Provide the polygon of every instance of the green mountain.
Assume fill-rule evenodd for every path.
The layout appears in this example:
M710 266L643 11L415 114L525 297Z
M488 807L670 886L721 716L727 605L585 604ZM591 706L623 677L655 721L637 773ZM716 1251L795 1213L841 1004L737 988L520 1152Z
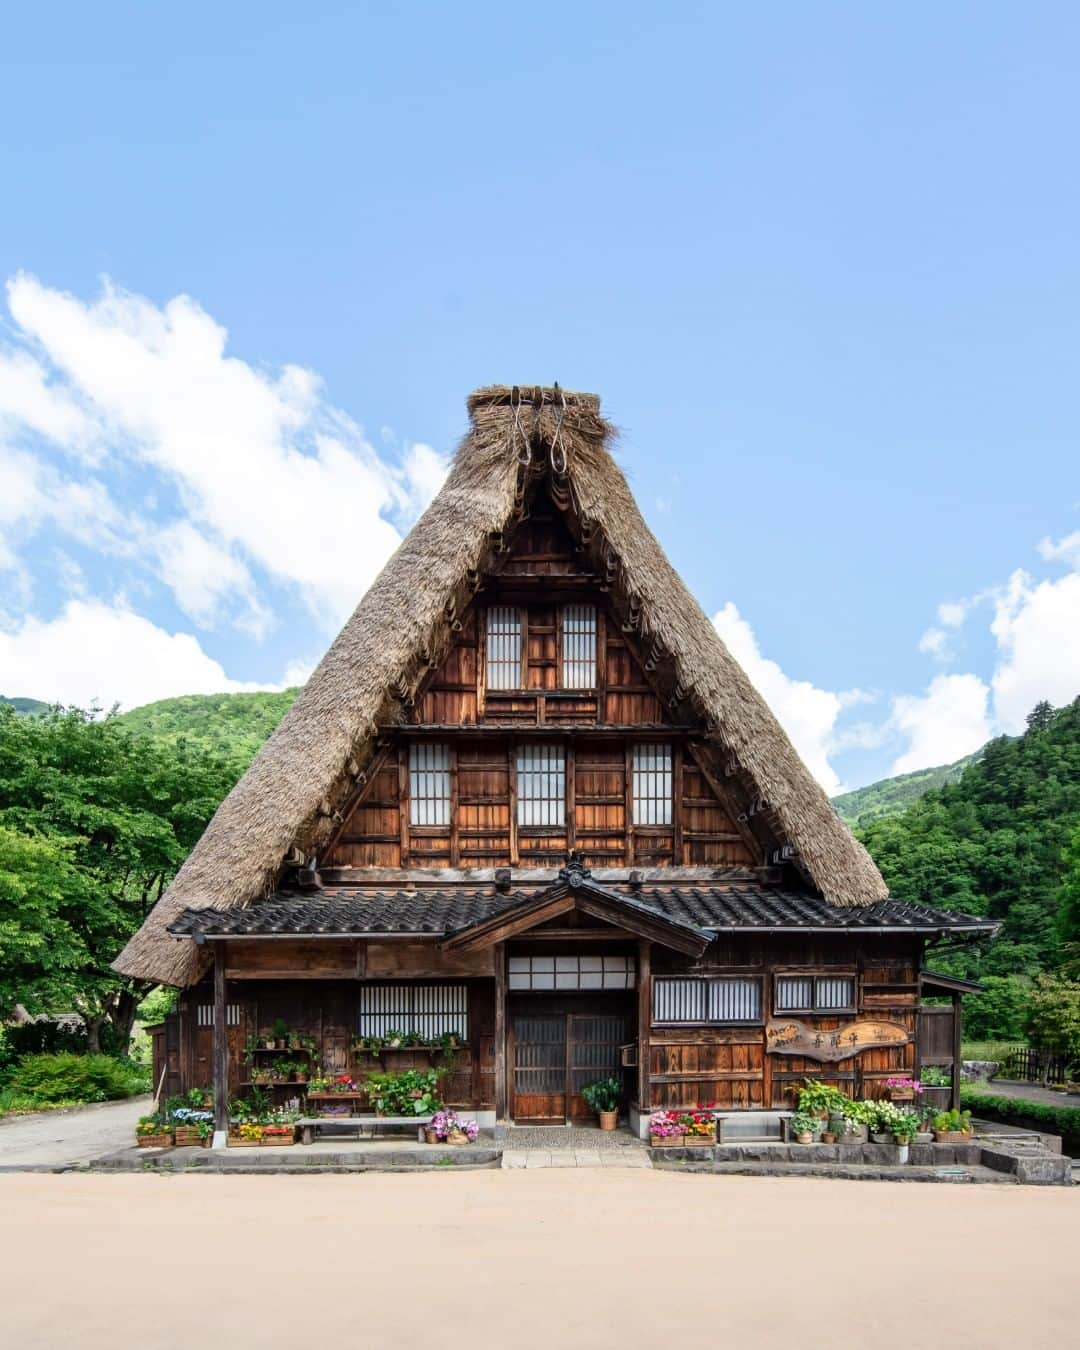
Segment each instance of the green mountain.
M853 828L865 827L876 820L902 812L927 791L959 780L966 768L977 761L983 753L982 749L951 764L921 770L880 780L858 789L838 795L831 800L839 815Z
M48 711L51 705L35 699L23 697L7 697L0 694L0 704L13 707L16 713L20 715L34 715Z
M117 719L132 730L160 741L176 743L181 741L232 761L240 772L244 769L274 729L299 692L298 687L277 693L243 693L183 696L151 703L122 714Z
M1011 1038L1022 1034L1031 979L1063 961L1062 940L1074 937L1066 901L1072 885L1065 851L1071 846L1080 857L1080 698L1058 711L1043 702L1030 714L1026 731L1019 738L1001 737L990 742L957 781L928 790L902 813L878 818L858 831L897 899L986 915L1001 921L1001 933L990 943L964 947L933 959L935 970L983 981L988 992L965 1001L965 1033L969 1039Z

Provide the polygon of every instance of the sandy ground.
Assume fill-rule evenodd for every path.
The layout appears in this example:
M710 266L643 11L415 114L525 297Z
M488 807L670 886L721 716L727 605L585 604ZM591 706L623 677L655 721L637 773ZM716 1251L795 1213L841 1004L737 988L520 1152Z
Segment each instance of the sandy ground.
M598 1347L686 1343L810 1349L854 1344L889 1350L926 1340L981 1349L1075 1345L1080 1189L852 1183L797 1179L711 1177L606 1169L299 1177L12 1174L0 1177L0 1297L4 1344L38 1349L116 1347L125 1337L145 1350L212 1343L234 1350L322 1345L389 1347Z
M29 1116L13 1116L0 1121L0 1165L30 1164L57 1165L89 1161L132 1145L136 1120L150 1109L151 1098L146 1096L72 1111L46 1112Z

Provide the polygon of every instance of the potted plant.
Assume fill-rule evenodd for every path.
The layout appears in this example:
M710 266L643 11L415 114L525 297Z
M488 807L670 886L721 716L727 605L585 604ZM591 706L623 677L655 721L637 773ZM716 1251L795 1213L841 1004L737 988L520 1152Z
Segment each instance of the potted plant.
M712 1110L703 1108L678 1108L654 1111L649 1118L650 1144L653 1148L683 1146L710 1146L716 1144L716 1121Z
M277 1018L273 1025L274 1048L281 1050L287 1049L288 1044L289 1030L287 1024L283 1018Z
M599 1116L599 1128L603 1131L615 1131L618 1123L618 1109L622 1094L622 1086L617 1078L609 1077L585 1085L581 1088L581 1093L589 1107Z
M952 1075L950 1070L941 1066L929 1065L923 1067L920 1074L924 1095L923 1100L931 1106L935 1112L949 1110L952 1090Z
M288 1083L294 1068L292 1061L284 1058L277 1058L272 1061L271 1067L272 1081L278 1083Z
M966 1141L971 1136L971 1110L960 1111L953 1109L949 1111L937 1113L932 1119L933 1135L935 1143L953 1143Z
M901 1146L910 1144L919 1127L919 1116L913 1109L900 1109L892 1119L891 1126L894 1142Z
M918 1126L913 1140L918 1143L928 1143L932 1141L931 1119L935 1113L934 1108L924 1100L916 1109L916 1113L918 1121Z
M399 1050L404 1044L405 1032L396 1028L387 1030L384 1040L384 1048L391 1050Z
M870 1124L870 1138L875 1143L893 1143L893 1125L900 1112L900 1108L883 1099L872 1102L873 1114Z
M800 1110L791 1115L790 1130L797 1143L804 1144L809 1144L813 1142L815 1133L819 1123L819 1117L815 1114Z
M266 1085L272 1082L273 1078L272 1069L270 1065L257 1064L252 1067L251 1071L252 1077L251 1082L256 1085Z
M840 1090L819 1080L807 1079L799 1092L798 1111L822 1119L827 1119L830 1113L842 1110L847 1098Z
M140 1117L136 1125L136 1138L138 1147L144 1148L155 1147L171 1147L173 1143L173 1135L161 1113L155 1113L147 1116Z
M297 1084L306 1085L309 1075L308 1066L304 1063L298 1063L293 1065L293 1079Z
M874 1117L874 1103L864 1100L846 1099L842 1109L844 1124L842 1142L865 1142L868 1136L869 1127Z
M428 1142L443 1142L455 1145L464 1145L474 1142L478 1135L479 1129L477 1121L460 1118L453 1110L444 1109L436 1112L432 1118L430 1125L425 1129L425 1137Z
M910 1103L923 1092L923 1084L918 1080L905 1075L894 1075L886 1079L884 1085L885 1093L889 1100L895 1103Z
M209 1125L212 1134L212 1112L183 1106L175 1109L171 1114L174 1144L178 1147L200 1147L204 1137L201 1127Z

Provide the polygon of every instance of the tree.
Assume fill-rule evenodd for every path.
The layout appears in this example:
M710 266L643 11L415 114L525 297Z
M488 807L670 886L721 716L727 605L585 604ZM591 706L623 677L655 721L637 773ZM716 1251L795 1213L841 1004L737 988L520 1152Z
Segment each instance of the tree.
M1030 996L1028 1016L1028 1035L1033 1046L1048 1056L1062 1056L1069 1064L1080 1060L1080 983L1054 975L1044 974L1038 978ZM1044 1071L1044 1083L1048 1075L1049 1064L1047 1059Z
M0 1009L21 1001L31 1012L77 1010L86 1022L89 1049L101 1048L103 1033L115 1048L126 1049L138 1001L153 986L116 975L109 965L160 896L236 777L236 766L199 749L163 745L127 731L114 716L101 717L75 709L25 719L0 706L0 899L5 900L0 937Z
M1078 825L1064 853L1065 873L1061 888L1058 926L1065 956L1065 968L1071 974L1080 974L1080 825Z

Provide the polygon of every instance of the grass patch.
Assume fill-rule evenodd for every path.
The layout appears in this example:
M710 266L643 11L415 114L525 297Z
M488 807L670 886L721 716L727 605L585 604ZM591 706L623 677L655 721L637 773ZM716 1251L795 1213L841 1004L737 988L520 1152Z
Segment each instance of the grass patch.
M990 1041L974 1042L961 1043L961 1060L995 1061L1000 1062L1005 1060L1011 1051L1026 1048L1025 1043L1021 1041Z

